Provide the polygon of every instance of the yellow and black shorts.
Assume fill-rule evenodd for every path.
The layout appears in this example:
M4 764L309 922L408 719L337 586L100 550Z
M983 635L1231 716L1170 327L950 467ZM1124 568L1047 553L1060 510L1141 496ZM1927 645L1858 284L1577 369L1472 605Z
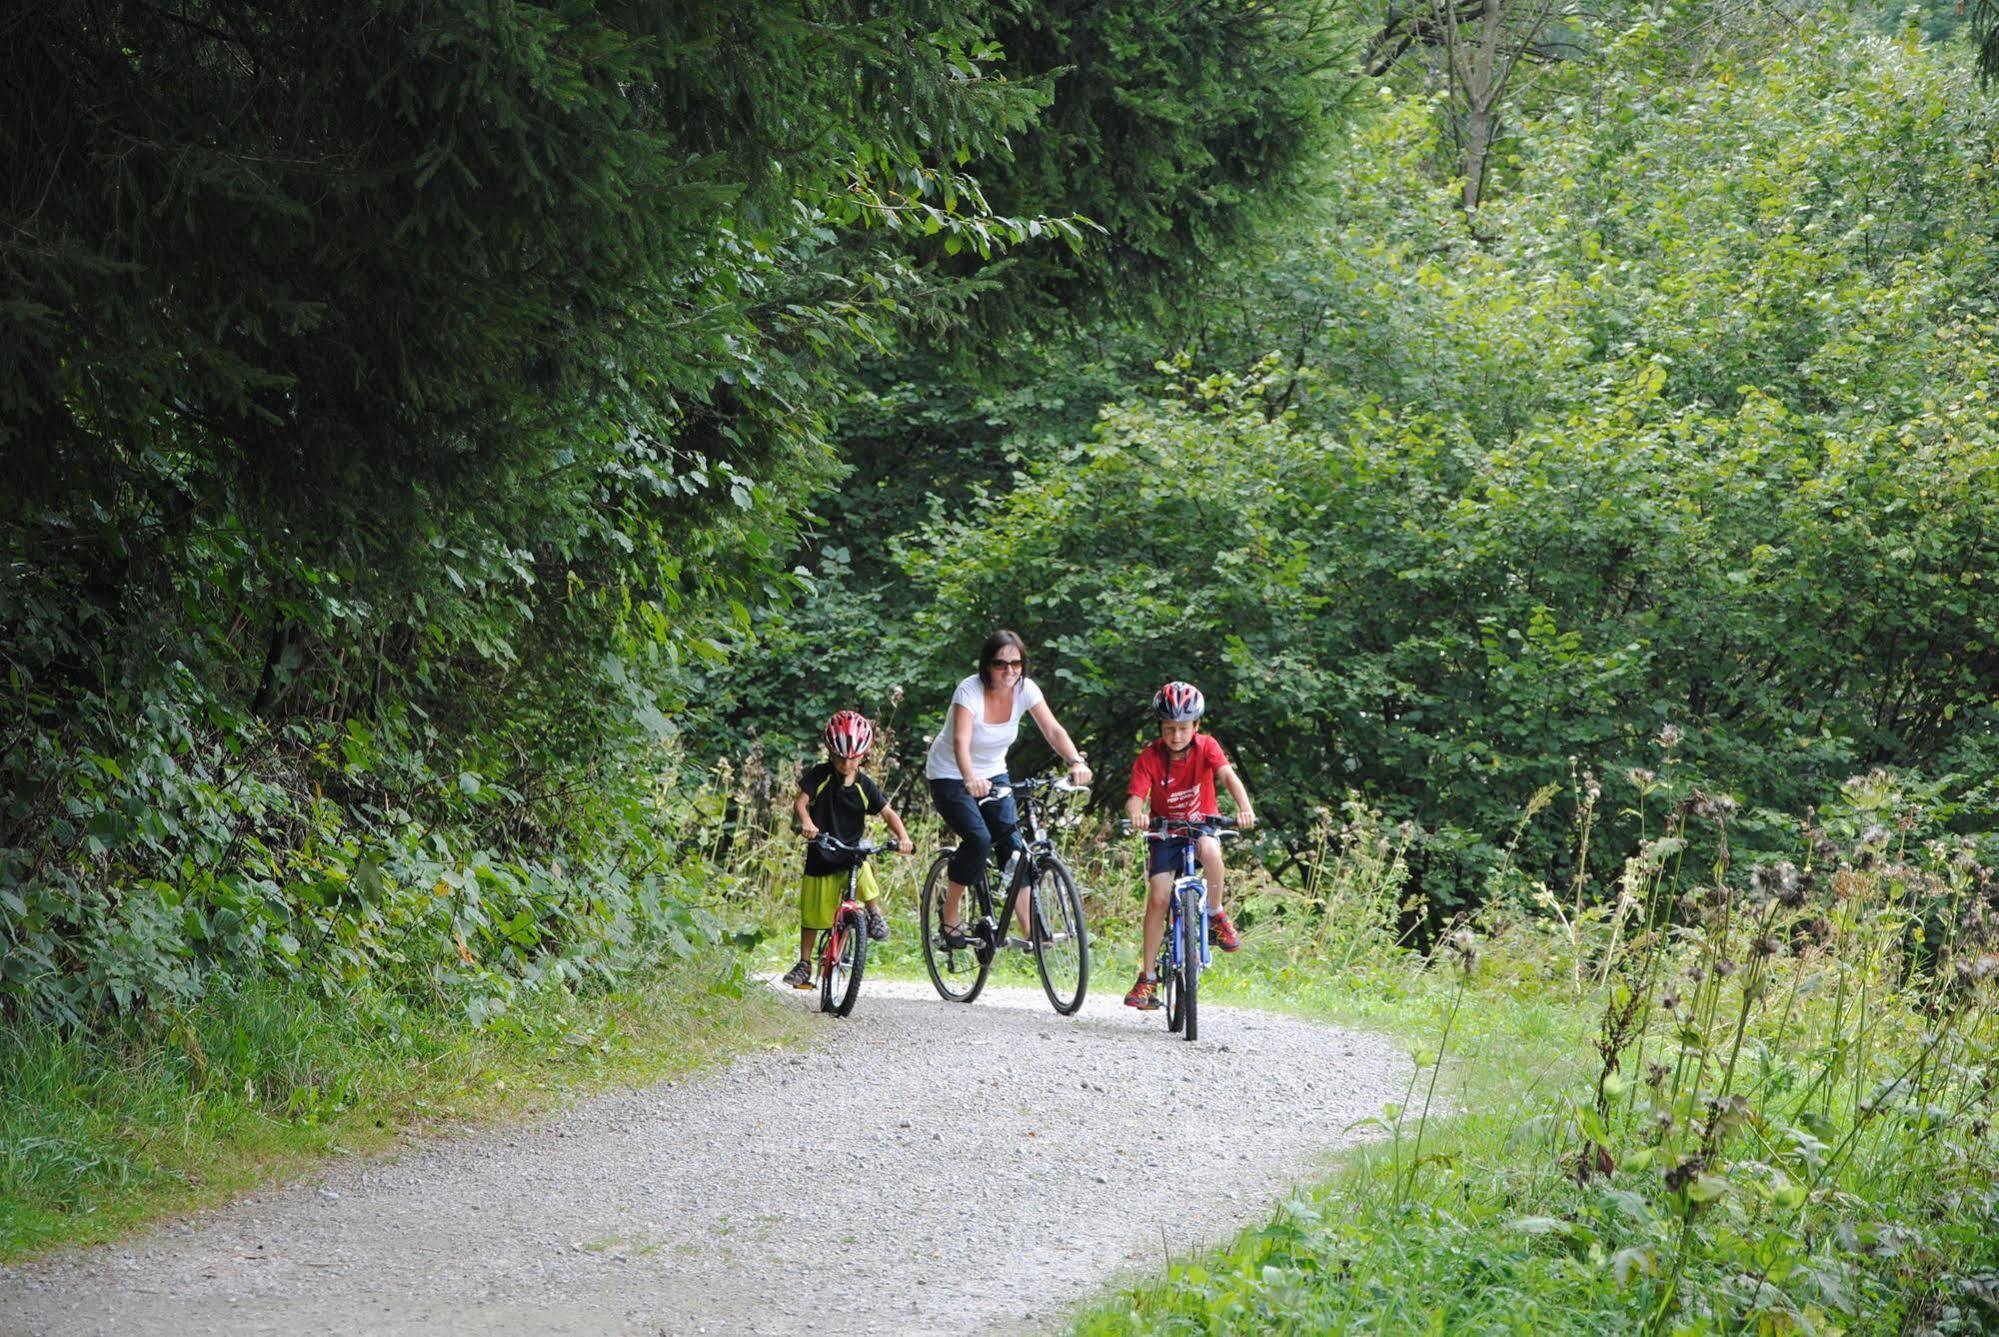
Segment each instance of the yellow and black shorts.
M804 929L819 930L830 929L847 887L848 873L842 871L822 876L802 875L800 888L801 924ZM856 896L864 902L873 902L879 895L872 869L865 863L860 866L856 880Z

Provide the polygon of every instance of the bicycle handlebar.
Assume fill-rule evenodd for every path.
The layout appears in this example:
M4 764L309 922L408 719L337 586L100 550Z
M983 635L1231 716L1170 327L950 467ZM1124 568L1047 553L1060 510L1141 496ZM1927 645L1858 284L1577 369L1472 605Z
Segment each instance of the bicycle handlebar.
M1150 840L1180 839L1188 836L1237 837L1241 835L1235 818L1216 814L1205 814L1186 819L1170 818L1157 818L1152 828L1141 830L1126 825L1128 833Z
M1054 793L1075 794L1089 792L1091 786L1071 784L1063 776L1038 776L1014 782L1008 785L994 785L986 796L975 801L982 805L1001 800L1019 791L1030 793L1044 789Z
M899 844L893 842L885 844L867 841L856 844L851 844L823 831L808 842L827 854L856 854L864 857L887 853L900 853Z

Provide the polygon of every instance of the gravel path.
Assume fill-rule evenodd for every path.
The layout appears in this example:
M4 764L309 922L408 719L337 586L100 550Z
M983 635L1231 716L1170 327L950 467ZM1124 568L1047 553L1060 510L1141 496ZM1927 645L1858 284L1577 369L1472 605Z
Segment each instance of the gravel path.
M926 1333L1048 1330L1123 1270L1145 1270L1257 1220L1332 1148L1352 1139L1344 1126L1401 1097L1409 1060L1390 1041L1266 1013L1204 1006L1201 1041L1189 1044L1121 1005L1114 981L1101 981L1077 1019L1055 1017L1037 990L992 988L972 1007L941 1002L925 984L868 980L854 1018L825 1021L825 1041L806 1052L754 1054L704 1077L586 1101L541 1126L479 1133L423 1145L396 1161L334 1166L318 1181L260 1195L118 1246L0 1270L0 1334L485 1333Z

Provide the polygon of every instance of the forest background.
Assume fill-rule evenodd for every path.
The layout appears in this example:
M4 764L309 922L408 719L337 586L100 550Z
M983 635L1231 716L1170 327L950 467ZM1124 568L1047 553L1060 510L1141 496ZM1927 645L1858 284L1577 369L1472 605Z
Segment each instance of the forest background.
M543 988L598 989L729 938L741 865L831 710L856 706L891 726L882 766L907 810L923 806L915 758L986 630L1019 627L1061 718L1113 781L1146 734L1149 693L1169 676L1198 681L1275 834L1261 852L1277 886L1312 885L1344 803L1399 835L1390 937L1425 952L1474 911L1504 908L1563 927L1616 910L1632 867L1751 868L1888 820L1954 908L1929 965L1990 897L1999 656L1994 106L1979 83L1985 6L1707 2L1594 7L1502 0L1473 7L1033 3L367 6L361 15L215 1L153 8L44 3L13 19L1 90L0 423L10 483L0 504L0 1020L37 1044L133 1043L254 986L395 1035L413 1013L490 1026ZM67 1172L16 1137L6 1163L54 1182Z

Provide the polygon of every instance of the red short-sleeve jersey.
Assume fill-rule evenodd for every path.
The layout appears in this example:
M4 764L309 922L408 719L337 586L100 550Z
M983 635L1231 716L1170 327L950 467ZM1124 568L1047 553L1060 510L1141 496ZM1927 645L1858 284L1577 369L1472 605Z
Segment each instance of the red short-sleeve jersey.
M1197 732L1185 755L1176 759L1158 739L1140 752L1134 764L1127 795L1147 797L1152 816L1184 819L1217 812L1216 775L1231 763L1222 747L1212 736Z

